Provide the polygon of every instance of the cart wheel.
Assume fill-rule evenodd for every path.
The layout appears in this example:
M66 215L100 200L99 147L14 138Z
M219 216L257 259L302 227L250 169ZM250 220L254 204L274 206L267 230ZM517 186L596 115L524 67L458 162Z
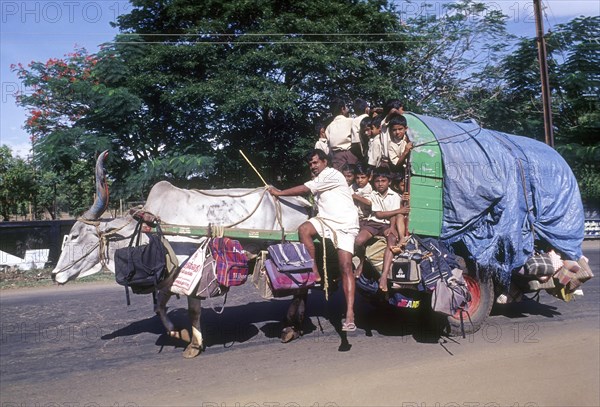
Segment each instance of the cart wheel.
M463 276L470 292L471 296L471 300L468 307L468 314L463 311L463 321L465 334L473 334L479 330L489 315L494 303L494 288L492 279L488 278L483 281L476 277L465 273ZM447 325L444 333L450 336L458 336L462 335L460 312L459 310L455 315L446 317Z

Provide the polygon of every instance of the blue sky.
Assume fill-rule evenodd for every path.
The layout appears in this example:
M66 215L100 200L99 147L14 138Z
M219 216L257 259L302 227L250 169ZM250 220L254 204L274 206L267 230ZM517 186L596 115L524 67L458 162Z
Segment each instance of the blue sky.
M112 40L118 31L109 25L120 15L127 13L132 9L128 1L116 0L81 1L73 0L57 1L33 0L21 1L0 0L0 72L1 82L0 121L0 145L6 144L19 156L25 157L31 148L28 135L22 128L26 118L25 110L15 105L14 91L27 91L10 70L10 65L20 63L25 65L33 60L44 62L50 58L60 58L73 51L75 47L84 47L90 52L97 52L99 44ZM579 15L593 16L600 15L600 0L546 0L542 2L545 8L544 28L547 30L557 24L564 23ZM509 16L509 30L516 35L531 37L535 36L535 30L532 0L502 0L498 1L487 1L491 6ZM420 1L404 2L398 0L396 3L406 18L421 12ZM443 12L443 5L451 2L430 0L427 13L439 15Z

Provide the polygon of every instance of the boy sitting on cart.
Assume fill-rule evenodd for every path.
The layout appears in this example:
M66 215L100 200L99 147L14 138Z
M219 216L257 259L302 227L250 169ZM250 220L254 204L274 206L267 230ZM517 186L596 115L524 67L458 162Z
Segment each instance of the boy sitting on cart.
M370 194L371 208L371 215L365 220L360 223L360 229L358 235L355 240L355 250L360 261L355 274L357 278L361 275L364 263L365 253L365 246L369 240L376 236L385 237L388 243L385 250L382 274L380 279L379 286L382 291L387 292L388 288L387 283L387 276L392 263L393 257L392 247L395 247L398 243L398 239L402 239L405 236L398 236L398 229L404 231L404 215L409 214L410 207L401 205L401 195L391 189L390 184L392 177L386 168L377 168L373 173L373 177L374 191ZM400 226L396 228L396 222L402 222Z

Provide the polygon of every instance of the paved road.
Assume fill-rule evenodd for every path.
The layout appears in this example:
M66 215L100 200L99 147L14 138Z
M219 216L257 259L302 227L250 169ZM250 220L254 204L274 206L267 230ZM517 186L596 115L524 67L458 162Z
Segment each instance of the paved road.
M167 338L159 320L153 315L150 296L132 296L132 306L126 307L123 288L114 284L92 284L1 292L0 407L199 405L207 407L236 406L286 406L399 405L407 407L452 406L600 406L600 278L595 278L584 285L584 296L568 304L543 293L540 303L528 301L496 310L481 331L467 338L438 338L411 313L383 313L359 298L357 320L359 330L345 338L340 337L326 316L339 314L343 307L339 291L326 303L321 293L313 294L309 306L311 332L291 344L279 344L280 321L287 307L287 301L262 301L251 284L231 289L225 312L219 316L212 311L208 301L204 303L202 325L207 351L191 361L180 357L185 344ZM600 241L585 242L584 251L597 275L600 268ZM170 316L183 324L186 319L184 298L171 303Z

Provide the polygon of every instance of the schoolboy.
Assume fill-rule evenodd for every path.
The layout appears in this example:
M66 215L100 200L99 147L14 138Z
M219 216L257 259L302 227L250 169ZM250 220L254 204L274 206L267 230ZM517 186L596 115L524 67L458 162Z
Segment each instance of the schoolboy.
M368 153L369 141L371 137L371 126L372 118L368 116L362 119L359 126L359 136L361 147L361 151L363 152L361 160L359 162L366 164L368 163Z
M352 118L348 117L349 111L345 102L342 99L336 98L331 101L330 110L334 117L332 121L326 128L325 133L329 146L332 159L331 163L332 167L338 170L346 163L355 164L358 160L351 150L352 142L351 134L352 126Z
M393 254L396 254L403 250L406 243L406 238L408 235L408 224L407 215L403 215L399 214L391 219L392 228L391 226L388 233L393 233L396 237L396 244L393 246L389 246ZM401 195L401 206L409 206L410 200L409 194L406 190L406 180L404 173L400 173L393 177L390 188Z
M403 166L410 152L413 148L413 143L409 140L407 135L408 127L406 118L402 115L398 114L393 114L388 121L388 126L390 137L388 148L389 165L391 170L396 173L402 172L404 170Z
M316 121L314 129L318 139L313 148L318 149L324 151L328 156L330 151L328 141L325 132L326 128L333 118L330 118L324 121Z
M383 116L380 115L371 119L370 128L370 138L368 144L367 161L368 165L372 168L377 168L381 166L382 162L383 147L381 140L381 127Z
M362 140L361 135L361 123L363 119L368 117L370 108L368 103L365 99L357 98L353 103L353 109L355 117L353 118L351 131L352 147L351 147L355 156L362 160L366 152L363 148Z
M353 196L353 199L359 215L359 221L366 220L371 213L371 206L370 195L373 189L370 183L371 173L365 165L360 163L355 166L354 173Z
M353 185L355 181L355 165L349 164L345 164L341 167L340 171L344 176L349 187L351 193L353 193L354 192Z
M382 168L374 169L373 176L374 191L370 194L371 208L372 213L366 220L361 223L359 232L355 240L355 250L360 261L355 274L356 277L360 276L364 263L364 246L373 236L381 236L386 238L388 244L384 253L383 271L379 284L381 290L387 293L387 277L392 262L393 254L390 248L396 244L396 237L394 233L390 233L389 230L391 224L389 220L399 214L406 214L410 211L408 207L401 207L401 199L400 195L389 188L390 184L392 178L387 169Z
M384 118L381 127L382 158L382 162L384 166L388 166L389 158L388 151L391 137L390 130L389 122L392 116L404 113L404 104L398 99L388 99L385 103L383 113Z

